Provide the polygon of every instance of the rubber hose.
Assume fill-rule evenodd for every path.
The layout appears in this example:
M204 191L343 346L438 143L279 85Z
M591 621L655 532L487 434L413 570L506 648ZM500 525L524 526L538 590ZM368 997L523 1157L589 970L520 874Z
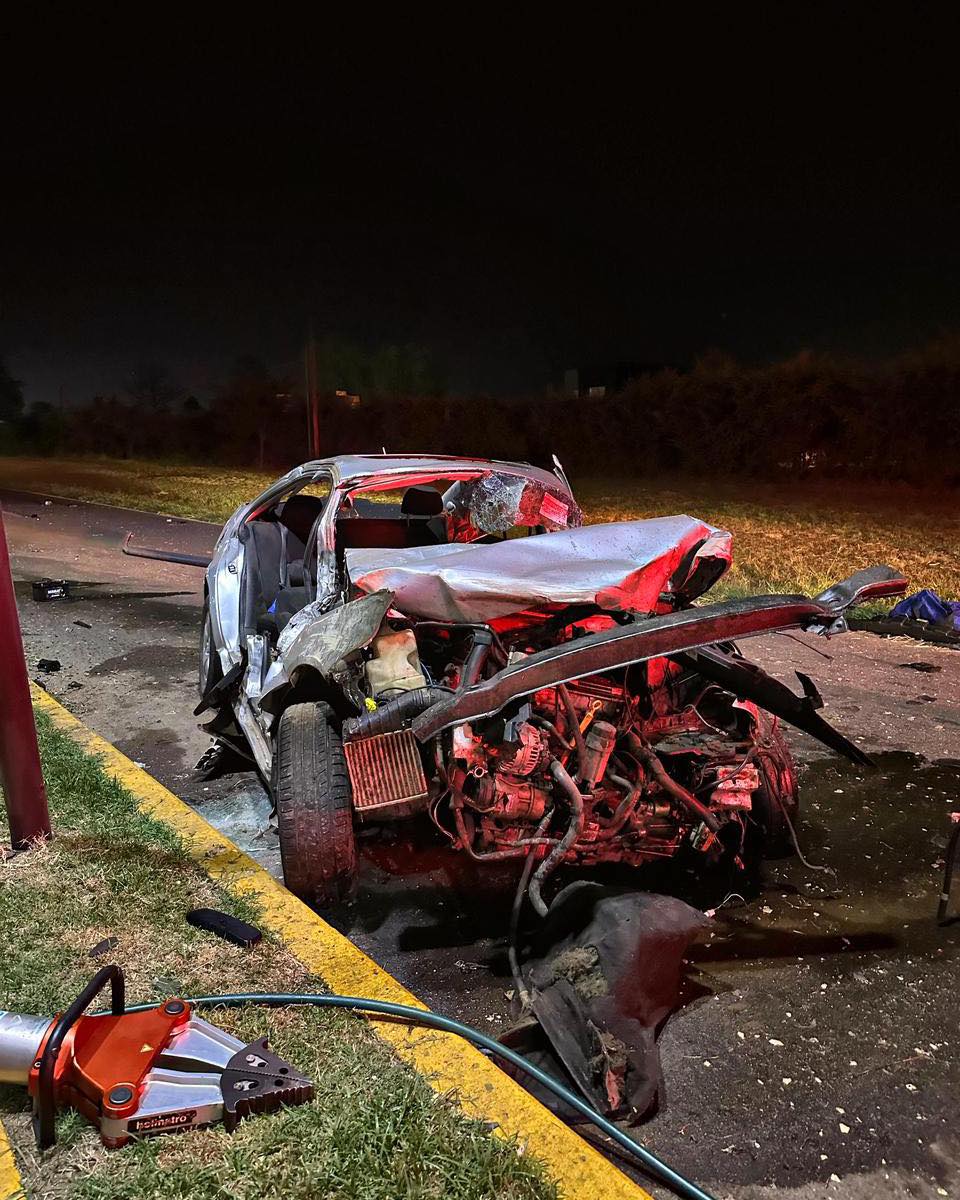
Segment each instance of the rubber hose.
M567 794L571 809L571 819L567 830L560 841L540 865L534 874L529 887L529 895L532 905L541 917L547 917L548 909L541 895L542 886L583 831L585 815L583 797L570 775L558 760L554 758L549 767L554 778Z
M436 703L449 698L452 692L446 688L434 686L408 690L401 695L382 704L375 710L344 721L342 729L345 738L364 738L395 731Z
M563 704L567 722L570 727L570 735L575 743L578 760L578 774L583 772L585 768L587 755L585 742L574 705L568 689L563 683L556 687Z
M238 1007L253 1005L287 1006L306 1005L321 1008L338 1008L402 1018L459 1036L523 1071L588 1120L687 1200L717 1200L712 1195L662 1161L640 1143L628 1135L564 1085L523 1057L481 1031L431 1011L386 1001L330 994L237 993L186 998L187 1002L199 1008ZM127 1007L125 1012L140 1012L155 1008L154 1003Z
M606 779L623 788L626 794L607 824L602 824L597 840L608 840L617 834L630 818L643 791L643 782L634 784L628 779L615 774L608 770L605 775Z
M530 996L524 981L517 947L520 916L536 857L536 848L530 847L526 856L511 910L509 929L508 950L508 960L514 980L518 990L518 996L524 1013L528 1009ZM542 838L552 818L552 811L545 814L535 832L535 838Z
M716 815L689 791L671 778L654 750L634 734L627 734L631 750L642 763L647 766L653 776L663 789L675 797L692 815L700 820L714 835L719 832L721 825Z
M473 637L473 643L462 668L460 689L470 687L478 681L494 640L493 630L479 628L474 630Z

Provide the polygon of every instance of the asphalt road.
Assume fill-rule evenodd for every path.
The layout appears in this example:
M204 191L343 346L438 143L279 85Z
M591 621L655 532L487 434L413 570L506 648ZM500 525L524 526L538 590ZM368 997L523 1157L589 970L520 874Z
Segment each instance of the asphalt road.
M661 1111L639 1131L651 1148L716 1193L744 1200L772 1197L959 1195L960 1059L958 1055L958 926L939 930L933 925L949 811L960 806L960 652L913 642L854 633L835 640L771 637L751 641L749 654L789 682L798 668L821 684L830 717L877 758L877 772L843 765L800 734L792 742L803 767L801 840L807 859L836 873L809 870L795 859L767 865L761 889L722 908L712 939L693 953L684 1003L660 1037L666 1083ZM209 524L0 491L15 570L28 665L49 691L277 874L280 859L265 792L252 774L201 783L191 769L208 742L193 717L202 575L199 570L121 556L120 544L129 530L139 543L201 552L210 548L218 530ZM392 839L364 838L359 898L333 920L363 948L434 1008L498 1032L513 1019L502 939L514 875L477 871L415 829ZM31 600L29 582L43 576L80 580L78 601L40 604ZM59 672L39 674L40 658L59 660Z

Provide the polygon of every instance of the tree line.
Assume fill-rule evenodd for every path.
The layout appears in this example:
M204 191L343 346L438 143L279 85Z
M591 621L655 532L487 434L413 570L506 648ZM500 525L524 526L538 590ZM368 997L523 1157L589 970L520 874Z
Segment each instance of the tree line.
M546 464L554 453L577 474L661 475L665 473L765 477L808 475L960 485L960 335L878 362L807 351L775 364L747 365L719 352L703 356L689 371L664 370L637 378L617 394L583 399L552 391L518 397L459 396L446 391L416 355L382 357L380 380L349 364L318 373L321 456L358 451L431 452L525 459ZM303 383L276 374L253 358L243 358L212 398L202 401L184 394L161 368L144 368L124 390L66 410L40 403L25 409L18 385L0 365L0 442L5 452L98 454L116 457L178 457L186 460L281 468L307 458L307 419Z

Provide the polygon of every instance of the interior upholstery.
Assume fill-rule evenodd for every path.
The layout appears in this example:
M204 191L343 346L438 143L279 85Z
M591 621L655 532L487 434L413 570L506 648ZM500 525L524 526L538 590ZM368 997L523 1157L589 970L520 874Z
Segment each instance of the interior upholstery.
M297 493L289 497L277 510L277 518L299 541L302 549L306 544L314 524L322 512L326 504L326 500L320 497Z
M308 598L304 583L304 542L284 524L272 518L260 518L241 526L239 537L245 548L245 560L241 586L242 625L245 632L255 632L261 619L270 616L275 617L278 628L282 629L291 616L306 604Z

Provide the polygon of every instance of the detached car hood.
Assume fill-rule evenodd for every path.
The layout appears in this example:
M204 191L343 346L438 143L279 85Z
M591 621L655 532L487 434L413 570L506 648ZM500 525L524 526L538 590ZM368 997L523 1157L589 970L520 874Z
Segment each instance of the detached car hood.
M594 604L602 609L647 613L653 611L661 593L678 590L697 573L709 587L730 563L732 535L691 517L680 515L647 520L594 525L489 544L454 544L408 549L347 549L345 562L352 584L362 592L392 591L396 608L409 616L450 622L484 622L529 608L550 604ZM700 571L709 559L713 570Z

